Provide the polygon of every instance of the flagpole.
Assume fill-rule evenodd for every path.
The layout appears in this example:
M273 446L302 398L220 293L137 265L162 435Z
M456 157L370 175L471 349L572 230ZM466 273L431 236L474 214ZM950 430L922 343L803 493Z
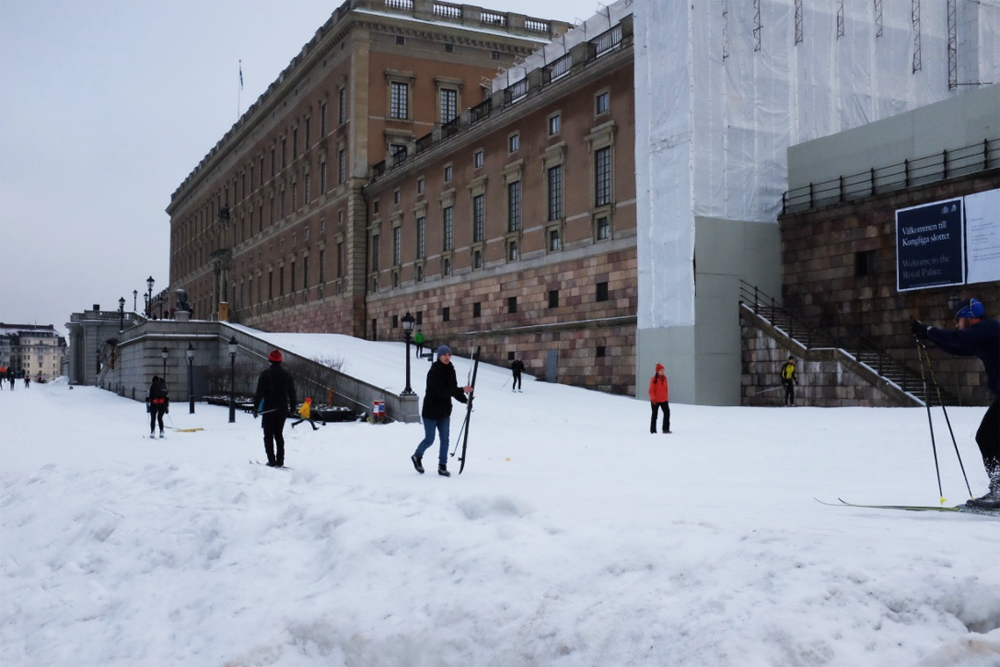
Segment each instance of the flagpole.
M243 80L241 59L237 62L239 62L239 84L238 99L237 120L239 120L241 112L241 94L243 86Z

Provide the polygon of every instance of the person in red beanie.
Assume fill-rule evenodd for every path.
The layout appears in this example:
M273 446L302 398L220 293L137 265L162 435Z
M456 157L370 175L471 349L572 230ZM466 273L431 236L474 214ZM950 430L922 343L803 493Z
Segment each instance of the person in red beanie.
M664 367L661 363L657 363L655 369L655 374L651 379L649 385L649 397L652 409L650 428L650 433L656 433L656 420L658 410L662 410L663 414L662 423L662 433L671 433L670 426L669 389Z
M280 351L276 349L267 356L271 366L260 374L254 400L255 414L261 416L265 448L268 460L267 466L284 467L284 449L283 428L288 415L294 412L297 403L293 378L282 366L282 356Z

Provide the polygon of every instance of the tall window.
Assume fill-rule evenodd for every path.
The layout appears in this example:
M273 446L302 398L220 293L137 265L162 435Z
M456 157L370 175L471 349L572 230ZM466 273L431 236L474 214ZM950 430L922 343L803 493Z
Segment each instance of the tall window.
M485 215L483 195L480 194L473 197L473 242L482 242L484 239Z
M371 269L374 273L380 270L379 265L379 235L375 234L372 238L371 246L372 250L371 265Z
M302 259L303 268L302 272L303 282L302 288L306 290L309 286L309 272L308 255L304 255Z
M390 118L397 119L408 119L408 99L409 87L407 83L391 82L390 114Z
M521 181L515 181L508 184L507 191L508 189L508 232L515 232L520 230L521 224Z
M321 135L324 136L328 133L328 104L325 102L323 102L320 107L321 115Z
M458 115L457 108L457 98L458 94L456 89L441 88L440 91L440 123L446 123Z
M311 122L311 117L306 117L304 121L304 150L308 150L310 145L311 137L310 138Z
M338 184L343 184L346 180L346 151L343 149L338 149Z
M338 89L338 123L343 124L346 120L346 89L342 87Z
M558 220L563 218L563 176L562 165L556 165L549 168L547 173L548 185L548 220Z
M595 206L603 206L611 203L611 146L606 146L595 151L594 155L595 173Z
M328 167L326 161L322 161L320 167L320 182L321 194L325 194L327 191Z
M325 282L325 249L319 249L319 272L318 280L320 285L323 285Z
M426 257L425 217L422 216L417 218L416 222L417 228L417 258L422 259Z
M343 243L341 242L337 244L337 278L343 277L343 260L344 256L343 249Z
M447 251L453 249L454 240L453 231L453 208L449 206L443 209L443 250Z
M296 263L294 260L290 262L290 269L289 273L290 279L290 293L294 293L296 290Z
M401 227L398 226L393 229L393 265L397 266L401 265Z

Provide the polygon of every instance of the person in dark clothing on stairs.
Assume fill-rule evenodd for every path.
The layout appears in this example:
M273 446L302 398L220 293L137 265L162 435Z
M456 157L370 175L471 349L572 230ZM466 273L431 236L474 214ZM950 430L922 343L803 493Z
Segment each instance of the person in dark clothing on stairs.
M284 448L283 429L287 417L294 412L297 403L293 378L282 366L282 356L280 350L274 349L268 357L271 366L260 374L254 400L254 416L261 415L265 449L269 467L284 467Z
M442 345L437 350L438 360L433 363L427 375L426 388L422 411L422 417L426 436L419 444L410 459L418 473L423 474L422 458L424 453L433 443L436 431L439 437L439 475L451 476L447 469L447 460L449 445L450 416L452 411L452 397L462 403L467 403L466 393L471 394L472 386L459 387L455 370L451 362L451 351L448 346Z
M989 490L984 496L968 501L967 505L990 508L1000 508L1000 321L985 317L985 308L981 302L973 298L964 300L957 309L955 315L956 327L954 331L932 327L915 319L911 321L911 332L918 337L932 341L937 347L949 354L959 356L977 356L983 363L992 400L976 434L976 442L979 447L988 478Z

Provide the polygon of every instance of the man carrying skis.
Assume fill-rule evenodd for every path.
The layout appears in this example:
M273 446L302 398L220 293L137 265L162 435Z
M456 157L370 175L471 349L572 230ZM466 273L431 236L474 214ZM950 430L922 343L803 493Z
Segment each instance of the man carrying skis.
M911 332L916 336L930 340L947 353L958 356L976 356L983 362L987 377L987 383L993 399L984 416L976 435L976 441L979 446L989 481L989 492L984 496L968 501L969 506L992 508L1000 508L1000 404L1000 321L985 318L985 308L981 302L973 298L963 301L955 313L956 330L952 331L929 326L915 319L911 321Z
M425 436L410 459L418 473L423 474L422 457L424 453L433 443L436 430L439 437L439 475L450 476L447 465L450 419L452 408L451 397L462 403L467 403L466 393L471 394L472 386L458 387L455 368L451 363L451 350L447 345L441 345L437 350L438 359L432 365L428 372L423 406L421 414L425 431Z
M293 378L282 366L282 354L275 348L268 357L271 366L260 374L254 399L255 417L260 414L262 422L265 448L268 461L267 465L273 467L284 467L284 449L283 428L288 415L293 412L297 403Z

